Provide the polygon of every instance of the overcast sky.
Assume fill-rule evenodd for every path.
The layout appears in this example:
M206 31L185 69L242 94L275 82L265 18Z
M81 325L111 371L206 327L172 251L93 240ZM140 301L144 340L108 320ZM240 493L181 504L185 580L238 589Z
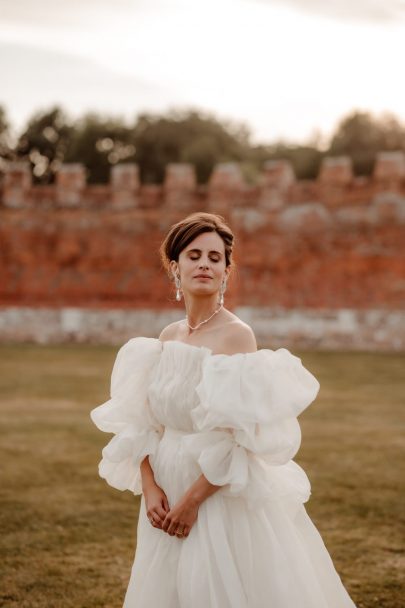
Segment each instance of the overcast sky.
M355 108L380 113L389 110L405 121L405 87L403 83L403 59L405 55L405 2L400 0L70 0L0 0L0 103L5 106L12 124L18 129L33 112L60 103L73 118L91 109L107 114L120 115L129 120L142 111L164 112L171 108L194 108L214 112L219 118L245 122L250 127L254 141L266 142L281 138L293 141L304 141L318 131L327 137L341 117Z

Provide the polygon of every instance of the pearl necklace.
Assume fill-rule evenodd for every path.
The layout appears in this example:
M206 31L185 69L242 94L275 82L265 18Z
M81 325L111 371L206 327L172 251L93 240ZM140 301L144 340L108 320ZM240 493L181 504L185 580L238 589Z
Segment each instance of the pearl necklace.
M194 330L198 329L202 324L206 323L216 314L220 311L223 306L222 303L217 310L207 319L199 323L197 326L193 327L189 324L188 320L188 316L186 315L185 319L186 319L189 329Z

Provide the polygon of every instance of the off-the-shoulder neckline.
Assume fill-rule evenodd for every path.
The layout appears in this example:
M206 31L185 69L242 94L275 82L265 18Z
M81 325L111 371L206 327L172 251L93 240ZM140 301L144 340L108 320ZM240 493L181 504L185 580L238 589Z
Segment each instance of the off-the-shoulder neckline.
M253 355L262 351L266 350L272 352L274 352L269 349L259 349L256 351L245 353L235 353L231 354L221 353L213 353L211 348L204 346L195 345L184 342L180 340L165 340L163 341L157 338L158 342L160 342L162 346L163 351L163 344L168 343L177 344L196 349L206 351L210 354L210 357L229 357L227 358L234 357L244 355Z
M280 347L276 349L262 348L252 352L244 353L236 353L232 354L218 353L214 354L209 347L190 344L179 340L165 340L163 341L157 338L142 336L138 336L129 340L129 342L139 339L152 341L160 345L162 353L164 344L169 343L176 345L183 345L181 346L197 350L205 350L213 359L214 357L233 358L242 356L245 357L254 357L258 355L263 356L264 354L279 355L284 355L285 353L298 359L300 358L294 355L285 347Z

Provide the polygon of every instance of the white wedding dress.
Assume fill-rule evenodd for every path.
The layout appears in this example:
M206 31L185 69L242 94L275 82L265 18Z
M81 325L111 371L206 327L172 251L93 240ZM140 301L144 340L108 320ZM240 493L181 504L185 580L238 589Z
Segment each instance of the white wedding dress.
M140 462L148 455L157 483L165 492L171 507L202 473L212 484L223 486L202 503L189 537L182 539L151 526L147 518L143 494L141 499L135 558L123 608L355 608L338 574L322 539L303 506L311 494L310 483L303 469L292 460L300 447L301 433L297 416L317 397L319 382L286 348L231 355L213 354L210 349L172 340L164 342L154 338L139 337L129 340L119 351L111 377L111 399L91 411L91 418L100 430L115 434L103 450L98 472L112 487L141 494Z

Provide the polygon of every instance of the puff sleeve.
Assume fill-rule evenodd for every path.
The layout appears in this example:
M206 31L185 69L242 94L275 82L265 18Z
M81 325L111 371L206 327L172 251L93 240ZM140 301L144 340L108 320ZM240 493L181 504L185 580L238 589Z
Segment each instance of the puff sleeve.
M140 470L139 466L145 456L155 452L163 432L163 428L155 419L150 409L147 397L150 373L157 362L161 351L158 341L150 338L138 337L130 340L122 346L117 355L113 368L111 379L111 399L90 411L91 421L102 431L115 434L102 451L102 458L98 467L100 477L106 480L108 484L119 490L129 490L136 494L142 494Z
M230 355L216 355L204 358L201 379L196 389L200 401L191 413L196 434L185 439L187 449L200 466L202 472L212 484L225 486L219 492L231 496L244 496L251 507L265 500L272 500L276 498L290 498L295 504L306 502L310 494L310 483L304 471L292 459L299 449L301 441L301 431L297 417L317 396L320 386L318 381L302 364L301 359L284 348L276 350L262 349L252 353Z

